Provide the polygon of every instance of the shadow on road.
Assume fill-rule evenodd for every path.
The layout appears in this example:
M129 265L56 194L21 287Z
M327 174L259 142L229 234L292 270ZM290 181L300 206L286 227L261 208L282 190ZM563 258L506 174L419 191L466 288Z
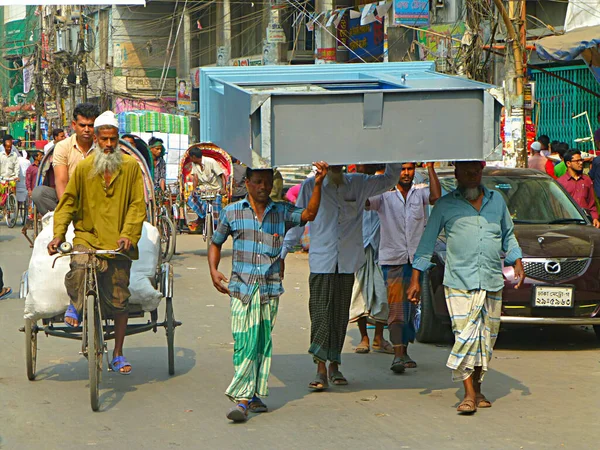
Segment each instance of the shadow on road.
M106 359L102 360L104 369L100 386L100 397L101 411L107 411L111 409L121 401L127 393L136 391L138 386L164 382L186 374L196 365L196 352L187 348L175 347L175 373L172 377L168 374L167 353L166 347L125 347L125 354L132 365L132 375L124 376L117 373L106 371ZM88 368L86 358L81 358L75 363L62 363L40 369L37 373L36 382L56 381L61 382L69 382L88 379ZM112 355L111 349L108 357Z
M597 350L600 346L600 342L596 337L592 327L582 326L565 326L555 325L546 327L529 327L503 326L499 335L495 348L503 350L536 351L540 351Z

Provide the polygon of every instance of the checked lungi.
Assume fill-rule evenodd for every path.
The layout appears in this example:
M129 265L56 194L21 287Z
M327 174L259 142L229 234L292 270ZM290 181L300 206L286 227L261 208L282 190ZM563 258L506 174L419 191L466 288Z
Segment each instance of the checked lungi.
M261 304L259 289L257 284L249 302L245 304L239 299L232 297L230 302L231 310L231 325L234 342L234 348L233 361L235 373L231 383L225 393L232 401L249 400L255 395L262 397L268 396L268 385L272 356L272 339L271 335L275 322L278 310L279 298L273 298L267 303Z
M200 219L205 219L208 209L208 201L202 199L200 195L196 192L193 192L188 199L187 204L193 212L197 214ZM216 201L216 200L212 202L213 212L217 214L217 218L222 209L221 201Z
M387 295L389 312L388 319L388 329L391 341L393 346L405 346L414 341L416 335L414 321L416 306L408 300L406 292L411 280L412 272L412 265L409 263L401 265L382 265L382 269L387 287Z
M452 381L463 381L472 375L475 367L482 367L481 379L476 381L482 381L484 375L487 371L500 326L500 322L502 299L502 290L495 292L480 290L467 291L445 287L446 302L452 322L452 326L455 337L455 342L446 365L452 370Z
M309 310L311 321L311 344L309 350L315 362L328 362L341 363L341 354L346 334L349 318L349 314L354 278L354 274L323 274L311 273L309 279L310 298L309 303Z
M351 302L350 313L350 322L352 323L364 317L370 317L377 322L386 323L388 319L388 310L386 285L381 267L375 262L375 251L370 244L365 249L366 260L364 265L357 271L354 283Z

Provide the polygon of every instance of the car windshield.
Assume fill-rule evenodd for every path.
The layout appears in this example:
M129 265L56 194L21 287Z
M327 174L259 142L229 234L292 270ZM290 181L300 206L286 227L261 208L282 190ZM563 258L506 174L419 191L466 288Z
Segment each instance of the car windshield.
M588 223L573 202L561 188L556 181L550 178L538 177L513 177L489 175L482 178L482 182L488 189L497 191L502 195L507 205L514 223L548 224L553 223ZM440 183L444 194L456 189L456 181L453 176L440 178Z

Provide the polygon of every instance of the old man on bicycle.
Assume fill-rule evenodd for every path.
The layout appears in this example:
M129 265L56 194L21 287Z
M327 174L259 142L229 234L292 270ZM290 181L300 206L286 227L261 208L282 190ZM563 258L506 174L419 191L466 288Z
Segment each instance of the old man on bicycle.
M55 211L54 218L54 238L48 246L49 253L54 255L64 240L69 225L72 221L75 229L74 250L80 252L120 248L132 259L138 259L137 245L141 236L143 223L146 217L146 209L141 169L135 159L121 152L119 146L118 121L110 110L96 118L94 125L94 153L78 164ZM110 368L122 374L130 374L131 366L123 355L123 345L128 319L129 280L132 261L126 258L118 257L104 259L93 255L74 255L71 259L70 270L66 276L65 283L71 302L65 314L65 322L72 326L79 326L85 294L85 266L93 261L96 265L99 296L103 308L111 312L114 318L115 346Z
M225 195L227 192L227 185L225 172L218 162L211 158L204 157L200 148L192 148L189 152L189 156L192 163L193 186L194 190L190 196L188 201L188 205L198 216L198 220L189 225L193 232L205 218L208 211L208 206L206 198L217 199L219 195Z

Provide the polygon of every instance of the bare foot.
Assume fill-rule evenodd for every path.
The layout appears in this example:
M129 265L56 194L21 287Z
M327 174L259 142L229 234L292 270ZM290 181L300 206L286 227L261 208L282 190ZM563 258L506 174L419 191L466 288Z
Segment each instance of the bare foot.
M359 344L355 349L355 353L356 353L362 354L369 353L370 349L370 342L368 336L366 336L362 338L360 343Z
M63 321L73 327L78 327L79 323L77 319L69 317L65 317Z

